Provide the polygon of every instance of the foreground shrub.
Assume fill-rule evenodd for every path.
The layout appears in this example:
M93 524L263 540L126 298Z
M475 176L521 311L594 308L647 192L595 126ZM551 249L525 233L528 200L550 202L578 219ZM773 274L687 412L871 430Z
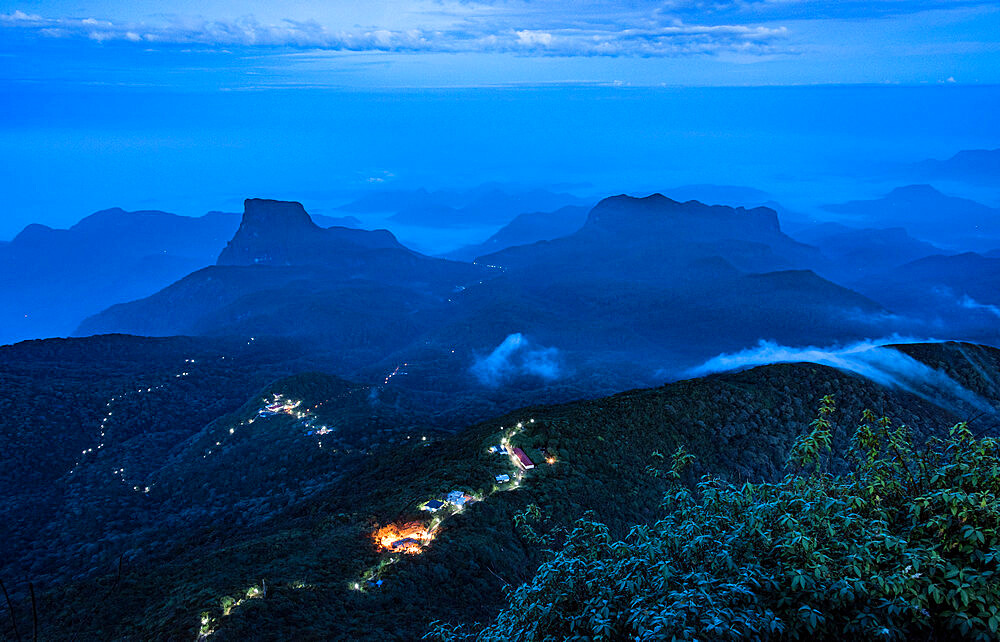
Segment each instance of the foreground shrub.
M580 520L552 560L540 567L532 580L511 593L509 604L492 625L475 631L438 624L428 637L489 640L754 640L758 639L809 640L997 639L1000 625L1000 578L997 574L1000 549L1000 463L997 440L976 437L965 423L953 427L947 436L916 449L905 430L866 412L852 442L850 472L836 477L825 472L825 458L830 449L832 401L828 396L808 434L797 440L788 459L791 472L777 483L731 485L711 476L702 478L693 491L679 486L665 499L663 517L654 524L637 526L621 541L615 540L604 525L590 519ZM679 452L668 474L675 478L690 456Z

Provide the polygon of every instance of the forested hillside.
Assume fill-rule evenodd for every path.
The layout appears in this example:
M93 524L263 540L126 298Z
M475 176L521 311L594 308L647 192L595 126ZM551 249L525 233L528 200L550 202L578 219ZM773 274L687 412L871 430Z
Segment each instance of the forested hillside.
M796 437L806 432L821 396L832 395L838 406L831 418L832 472L843 471L851 437L866 407L907 426L918 443L967 418L975 435L995 432L1000 352L958 343L906 347L915 358L941 369L975 395L978 409L915 388L913 393L881 386L858 376L811 364L778 365L670 384L580 403L523 409L449 435L416 426L355 442L348 415L299 415L334 394L351 394L352 385L305 375L287 380L272 392L281 398L252 397L242 408L200 430L162 469L149 496L201 505L230 491L243 498L272 493L282 500L271 504L253 503L195 529L156 533L157 546L132 550L117 568L58 587L38 585L41 633L78 639L191 639L201 630L221 640L272 639L294 625L297 639L416 639L428 631L432 621L465 624L490 621L505 604L503 587L528 582L577 521L589 511L619 539L635 524L653 523L660 515L660 501L672 482L663 474L664 460L681 445L696 457L680 480L688 485L709 471L733 482L777 480ZM21 631L29 629L29 599L21 591L14 601ZM518 446L535 466L523 471L510 453ZM434 514L420 508L435 499L445 500ZM279 402L273 415L261 416L260 405ZM116 561L114 546L106 545L106 558ZM501 444L507 453L489 452Z

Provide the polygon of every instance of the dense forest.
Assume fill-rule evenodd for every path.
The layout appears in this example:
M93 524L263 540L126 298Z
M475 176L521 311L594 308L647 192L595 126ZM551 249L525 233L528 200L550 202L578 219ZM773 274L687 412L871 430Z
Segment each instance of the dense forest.
M22 570L11 599L13 617L4 634L32 630L31 601L24 584L34 583L41 639L192 639L201 634L220 640L274 639L294 627L297 639L418 639L432 630L432 621L473 628L494 621L516 587L530 582L568 546L581 517L603 525L611 542L625 538L638 526L651 528L664 518L662 499L678 482L699 498L698 481L706 473L735 484L782 484L787 456L808 430L821 397L833 396L838 409L827 416L830 453L823 458L824 475L851 474L852 439L866 408L908 428L915 445L947 434L948 427L967 420L974 438L996 431L996 415L980 408L997 406L1000 351L961 343L904 347L916 359L939 368L977 397L979 408L931 395L925 390L886 387L858 376L814 364L773 365L562 405L529 407L459 430L410 417L407 397L388 388L374 389L316 373L281 379L249 394L191 433L148 477L151 492L131 493L152 506L153 520L121 542L102 540L107 524L76 532L82 547L99 543L103 563L62 584ZM409 554L385 545L376 535L388 528L412 533ZM668 472L670 454L682 447L695 457L675 481ZM510 453L520 447L535 467L523 471ZM427 510L432 500L446 500L437 512ZM446 499L457 491L462 505Z
M834 477L825 467L832 440L833 397L826 396L811 429L795 440L786 465L795 472L774 483L747 483L737 486L707 474L692 491L679 485L665 496L662 517L653 524L637 524L623 539L614 538L606 525L585 517L575 524L557 554L541 566L532 579L518 588L494 623L482 629L437 623L429 637L445 640L634 639L710 640L824 640L859 639L994 640L1000 631L1000 527L1000 443L994 438L978 439L964 422L952 428L947 437L916 444L906 428L866 411L851 441L849 473ZM666 467L650 470L676 480L693 457L680 447Z

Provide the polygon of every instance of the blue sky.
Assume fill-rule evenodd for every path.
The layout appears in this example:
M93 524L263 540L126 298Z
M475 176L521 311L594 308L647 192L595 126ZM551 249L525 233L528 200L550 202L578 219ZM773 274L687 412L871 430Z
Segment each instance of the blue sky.
M742 183L773 190L786 201L833 202L885 188L861 179L887 164L948 156L968 147L1000 147L1000 127L993 116L1000 107L1000 8L996 2L928 0L820 1L811 0L457 1L276 2L207 0L109 2L68 0L0 2L0 188L6 196L0 238L9 238L30 221L64 226L101 207L158 208L186 214L237 208L246 195L296 198L322 212L350 191L376 185L458 186L497 180L539 185L571 185L592 193L651 190L692 182Z

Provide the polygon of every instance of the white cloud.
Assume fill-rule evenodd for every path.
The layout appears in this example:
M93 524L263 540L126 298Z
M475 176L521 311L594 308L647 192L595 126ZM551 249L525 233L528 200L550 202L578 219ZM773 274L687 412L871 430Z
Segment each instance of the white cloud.
M935 341L909 339L895 336L883 340L860 342L845 346L818 347L814 346L799 347L782 345L769 341L760 341L757 346L734 353L721 354L690 370L687 374L694 377L720 372L739 370L769 364L810 362L857 374L885 386L905 390L938 405L951 408L964 404L983 411L996 412L986 401L960 385L943 372L934 369L893 348L886 347L886 344L923 343Z
M541 45L546 47L552 44L553 37L551 33L539 31L523 30L516 32L518 40L518 44L529 46Z
M457 15L446 25L433 28L390 29L380 27L343 29L328 27L314 20L284 20L265 24L252 17L224 20L197 20L177 17L154 23L130 23L91 18L46 18L17 11L0 17L0 26L48 37L79 37L101 42L150 42L165 45L220 47L290 48L337 51L421 52L467 53L472 52L504 52L531 55L573 56L682 56L730 53L771 54L785 50L783 44L789 32L783 27L736 24L697 25L651 13L584 17L578 20L558 19L546 14L521 13L480 16L473 12Z
M990 304L981 303L966 295L964 295L959 301L959 305L964 308L974 310L979 310L987 312L995 316L1000 317L1000 307Z
M482 384L493 387L497 386L506 380L525 375L534 376L553 381L561 376L561 368L559 362L559 350L553 347L536 347L520 333L509 334L489 355L477 358L470 371Z

